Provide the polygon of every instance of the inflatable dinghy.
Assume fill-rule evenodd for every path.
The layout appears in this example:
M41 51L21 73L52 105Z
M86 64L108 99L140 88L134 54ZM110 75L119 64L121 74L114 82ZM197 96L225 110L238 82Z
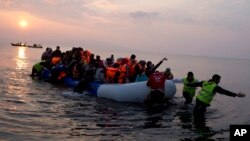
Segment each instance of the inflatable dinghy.
M143 102L149 93L150 93L151 89L146 85L147 81L142 81L144 82L138 82L122 84L102 84L94 83L94 82L90 84L88 92L89 93L92 95L96 95L97 97L101 97L111 99L118 102L128 102L139 103L143 103ZM165 91L165 96L167 99L171 99L175 94L176 92L176 88L175 83L174 83L170 80L166 80L165 83L165 88L164 93Z

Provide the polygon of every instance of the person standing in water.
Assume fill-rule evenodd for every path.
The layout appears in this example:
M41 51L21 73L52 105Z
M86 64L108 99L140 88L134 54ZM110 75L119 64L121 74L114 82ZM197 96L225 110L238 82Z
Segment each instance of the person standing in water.
M187 73L187 77L186 77L179 79L173 79L173 82L176 83L183 83L184 87L183 85L183 96L185 99L185 100L184 104L188 104L192 103L193 98L195 95L196 91L196 87L189 87L188 84L196 83L199 81L195 79L194 76L193 71L192 73L191 71Z
M214 74L212 78L213 79L211 79L207 81L203 81L191 84L187 84L187 86L192 87L201 87L201 89L198 94L196 100L196 104L193 113L195 121L196 120L200 120L198 119L203 118L206 111L206 108L211 105L210 104L214 97L216 93L224 94L228 96L237 97L245 97L245 94L241 93L235 93L224 89L218 85L220 83L221 77L220 75L216 74Z

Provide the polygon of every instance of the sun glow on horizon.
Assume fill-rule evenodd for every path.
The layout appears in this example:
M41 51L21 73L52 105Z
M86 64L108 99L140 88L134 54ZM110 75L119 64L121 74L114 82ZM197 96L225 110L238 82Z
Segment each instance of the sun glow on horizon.
M20 20L19 22L19 26L22 28L26 28L28 26L28 22L27 21L23 19L24 20Z

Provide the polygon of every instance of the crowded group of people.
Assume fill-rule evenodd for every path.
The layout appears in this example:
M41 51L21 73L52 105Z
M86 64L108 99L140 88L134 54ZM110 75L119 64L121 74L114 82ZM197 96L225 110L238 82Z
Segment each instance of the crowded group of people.
M114 54L104 60L102 60L100 55L96 55L91 52L80 47L74 47L70 50L63 53L58 45L54 51L50 48L46 48L45 52L41 55L41 61L35 64L32 69L31 78L36 76L52 83L65 83L64 79L69 77L74 81L80 81L77 85L72 84L76 92L81 92L86 90L86 83L94 81L100 83L119 83L119 84L136 82L143 81L147 81L152 74L157 71L157 68L168 58L164 58L155 65L150 61L141 60L137 60L136 55L132 53L130 57L120 57L116 59L114 58ZM170 68L166 68L166 70L162 73L166 79L173 79L173 75L171 72Z
M41 57L41 61L35 64L32 69L31 77L38 77L52 83L65 83L64 79L69 78L73 81L77 81L79 83L71 83L75 91L80 93L86 90L88 85L87 84L94 81L100 83L119 83L119 84L143 81L147 81L147 86L151 88L151 92L144 101L144 103L149 105L153 103L164 103L165 99L164 88L166 80L171 80L176 83L183 83L183 96L185 99L185 104L191 104L196 94L196 87L201 87L201 89L198 93L196 99L196 105L193 112L196 117L203 116L206 111L206 109L210 104L216 92L217 93L224 94L229 96L238 97L244 97L246 94L232 92L224 89L218 86L221 78L218 74L213 75L211 79L207 81L198 81L194 76L193 72L188 72L186 77L180 79L176 79L175 80L170 68L166 68L164 72L161 72L156 69L168 58L164 58L155 65L150 61L141 60L137 60L135 53L128 57L122 57L115 59L113 54L104 60L101 59L101 56L93 54L93 53L80 47L74 47L70 50L63 52L61 51L58 45L54 51L48 47Z

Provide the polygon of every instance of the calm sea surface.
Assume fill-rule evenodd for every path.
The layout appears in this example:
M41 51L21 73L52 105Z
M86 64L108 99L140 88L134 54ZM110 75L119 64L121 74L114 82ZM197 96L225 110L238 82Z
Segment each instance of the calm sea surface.
M205 126L199 128L194 126L192 115L192 106L185 108L183 104L184 100L182 97L182 84L177 84L177 93L168 106L164 109L152 111L140 104L124 103L119 103L106 99L71 93L73 89L58 85L53 85L49 83L32 79L29 76L32 67L35 62L38 62L42 53L45 49L39 49L16 47L12 47L9 45L0 45L0 136L0 140L100 140L141 140L145 141L160 140L203 140L207 139L214 140L229 140L229 124L250 124L250 96L248 95L244 98L233 98L217 94L207 112ZM250 90L250 61L241 59L230 59L188 56L163 54L156 54L132 52L118 52L89 48L93 53L101 55L102 58L107 58L110 54L114 54L115 58L122 56L130 56L131 53L135 53L138 59L150 60L155 64L165 56L169 59L158 69L163 71L167 66L172 69L175 78L181 78L185 76L188 71L193 71L197 79L202 80L209 79L215 73L221 74L222 78L220 86L226 89L236 92L240 91L247 94ZM71 48L61 48L64 51Z

